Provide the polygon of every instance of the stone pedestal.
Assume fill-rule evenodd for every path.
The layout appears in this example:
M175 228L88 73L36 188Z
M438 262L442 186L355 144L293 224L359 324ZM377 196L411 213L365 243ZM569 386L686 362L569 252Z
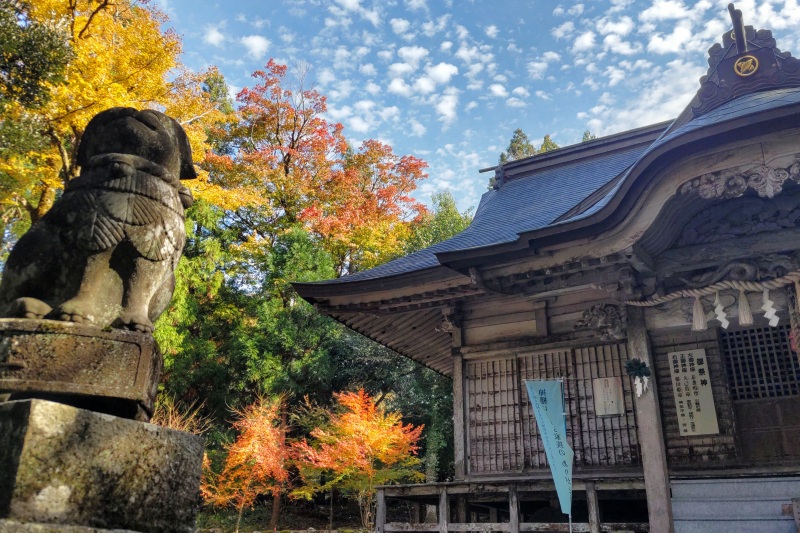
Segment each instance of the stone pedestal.
M152 411L162 365L162 359L152 335L122 330L106 330L93 326L48 320L14 319L0 319L0 394L5 393L12 399L41 398L126 418L148 419Z
M199 499L198 491L203 451L201 437L145 423L93 412L49 401L33 399L0 403L0 530L18 532L72 532L102 530L127 530L152 533L189 533L193 530Z

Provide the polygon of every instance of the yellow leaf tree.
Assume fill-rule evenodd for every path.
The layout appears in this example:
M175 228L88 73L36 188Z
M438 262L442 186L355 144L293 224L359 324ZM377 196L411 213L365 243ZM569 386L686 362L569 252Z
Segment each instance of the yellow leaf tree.
M79 173L76 162L77 147L88 121L99 112L112 107L154 108L166 112L183 124L191 140L198 161L204 157L205 130L209 121L220 120L217 109L202 89L202 75L189 73L180 65L181 41L176 32L160 30L166 16L144 0L37 0L26 4L28 18L39 23L65 28L72 55L63 74L64 83L51 86L48 103L33 111L49 144L43 149L0 159L0 172L9 178L10 185L0 192L0 203L4 213L13 212L27 215L27 222L37 222L51 206L58 191Z

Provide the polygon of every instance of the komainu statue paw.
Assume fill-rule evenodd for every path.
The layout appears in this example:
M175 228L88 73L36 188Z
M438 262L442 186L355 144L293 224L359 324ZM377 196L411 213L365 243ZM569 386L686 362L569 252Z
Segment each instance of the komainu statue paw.
M145 314L131 313L123 313L110 325L115 328L122 328L142 333L151 333L155 330L153 324Z
M52 311L51 306L40 300L29 297L17 298L11 305L8 312L9 316L31 319L42 319L46 315Z
M85 307L78 302L72 301L68 301L57 307L45 316L45 318L62 321L84 324L93 324L94 322L93 316L85 311Z

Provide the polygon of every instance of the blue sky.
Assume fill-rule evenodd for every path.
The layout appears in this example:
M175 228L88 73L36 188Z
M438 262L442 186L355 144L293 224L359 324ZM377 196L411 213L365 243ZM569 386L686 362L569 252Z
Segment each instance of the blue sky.
M545 133L561 146L579 142L586 128L600 136L675 118L689 102L707 68L707 50L731 27L725 1L635 0L608 0L565 3L508 0L242 0L222 2L203 0L156 0L184 42L184 63L195 71L215 64L235 91L251 83L250 74L273 57L328 97L328 120L344 123L346 136L356 144L371 137L389 143L397 154L411 154L429 161L428 177L414 196L427 203L433 191L451 189L461 209L476 206L491 174L479 174L479 169L495 165L515 129L522 128L538 147ZM747 25L773 30L780 50L800 53L800 8L797 1L748 1L735 2Z

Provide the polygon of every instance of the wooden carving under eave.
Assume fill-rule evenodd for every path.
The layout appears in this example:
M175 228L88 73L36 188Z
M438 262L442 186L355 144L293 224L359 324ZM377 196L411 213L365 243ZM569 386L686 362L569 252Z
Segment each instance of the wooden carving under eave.
M793 163L785 168L764 166L759 166L746 170L735 169L707 174L694 179L682 185L679 190L679 194L697 194L705 199L713 199L718 198L729 199L741 197L748 189L752 189L762 198L773 198L782 191L787 181L800 182L800 157L795 156Z
M625 307L612 304L598 304L583 312L582 318L575 324L575 329L582 328L588 328L594 330L598 333L601 340L606 341L625 339L626 335L627 324Z

